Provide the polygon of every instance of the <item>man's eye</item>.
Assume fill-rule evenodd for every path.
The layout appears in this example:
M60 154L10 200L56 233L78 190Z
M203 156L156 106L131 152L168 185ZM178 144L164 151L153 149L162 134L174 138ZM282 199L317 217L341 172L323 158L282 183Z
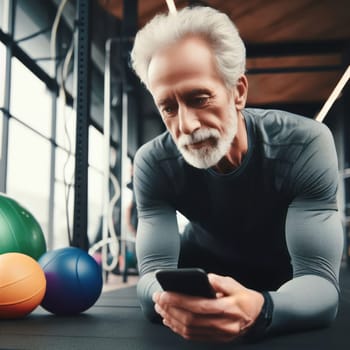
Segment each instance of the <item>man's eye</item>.
M197 96L199 97L195 97L190 100L190 105L191 103L192 107L201 107L205 106L208 102L209 100L209 96Z
M165 106L161 108L161 110L162 114L166 116L170 116L174 114L176 111L176 107L174 106Z

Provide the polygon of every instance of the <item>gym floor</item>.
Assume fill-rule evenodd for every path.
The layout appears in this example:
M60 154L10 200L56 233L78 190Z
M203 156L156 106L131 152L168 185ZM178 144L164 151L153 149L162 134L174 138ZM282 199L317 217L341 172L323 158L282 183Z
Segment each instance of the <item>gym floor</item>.
M126 282L123 282L123 280L122 276L114 274L109 274L106 282L104 283L103 288L103 293L105 292L109 292L115 290L121 289L129 287L134 286L136 285L139 278L139 276L137 275L129 275Z
M39 350L63 350L75 349L94 350L98 349L105 350L160 350L169 349L184 350L188 349L201 350L205 349L264 350L327 350L331 349L346 350L350 348L349 326L350 322L350 269L345 267L341 270L341 290L340 307L337 319L330 328L267 338L257 343L238 342L234 344L218 345L188 342L180 338L165 327L147 322L142 315L137 299L135 285L138 276L130 276L127 284L123 284L118 276L114 276L108 282L96 304L84 313L73 317L57 316L51 314L39 307L24 319L16 320L0 320L0 350L14 349Z

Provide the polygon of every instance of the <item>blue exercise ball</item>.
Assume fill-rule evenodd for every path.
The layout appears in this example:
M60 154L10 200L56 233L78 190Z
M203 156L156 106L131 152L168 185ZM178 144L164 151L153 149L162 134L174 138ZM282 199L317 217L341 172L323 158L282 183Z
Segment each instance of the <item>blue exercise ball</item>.
M82 249L74 247L69 247L48 251L38 261L45 274L47 283L45 296L41 304L43 308L52 313L59 315L73 315L83 312L91 307L97 300L101 294L103 283L101 267L97 263L95 259Z

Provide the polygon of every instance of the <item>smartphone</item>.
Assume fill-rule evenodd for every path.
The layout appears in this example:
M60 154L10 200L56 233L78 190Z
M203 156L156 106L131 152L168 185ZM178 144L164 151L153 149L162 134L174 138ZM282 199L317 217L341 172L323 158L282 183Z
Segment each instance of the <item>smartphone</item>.
M194 296L199 296L209 298L215 298L216 294L209 282L207 275L205 271L199 268L181 268L177 269L165 269L156 271L155 275L158 281L162 287L165 291L170 291L189 295Z

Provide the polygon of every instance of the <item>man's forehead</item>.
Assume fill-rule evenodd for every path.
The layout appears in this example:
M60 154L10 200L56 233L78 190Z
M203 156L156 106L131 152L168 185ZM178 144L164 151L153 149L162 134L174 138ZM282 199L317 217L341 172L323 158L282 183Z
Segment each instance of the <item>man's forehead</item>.
M177 70L183 71L187 69L188 72L199 70L203 67L204 69L208 69L208 66L214 64L214 58L209 46L201 39L190 37L177 42L172 45L169 45L155 52L150 61L148 68L148 78L157 77L159 73L164 74L175 74Z
M188 34L188 35L173 41L161 47L153 53L152 58L158 55L167 54L168 52L172 52L170 54L179 50L189 48L191 53L192 52L195 56L195 52L191 51L195 48L202 48L208 50L206 51L211 51L211 46L210 46L208 41L203 37L199 35L192 34Z

